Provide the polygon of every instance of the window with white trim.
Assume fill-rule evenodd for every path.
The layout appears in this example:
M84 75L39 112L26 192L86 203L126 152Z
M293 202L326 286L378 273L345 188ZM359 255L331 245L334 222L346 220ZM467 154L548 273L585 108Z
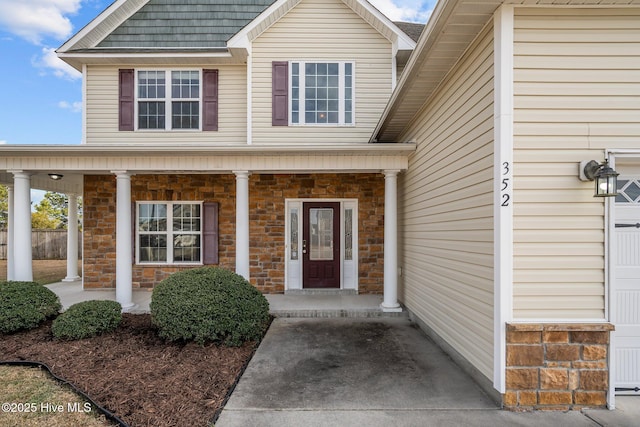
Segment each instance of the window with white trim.
M136 227L137 235L137 262L141 264L149 263L156 264L202 264L202 203L182 202L138 202Z
M138 70L136 76L136 94L137 98L136 107L137 129L144 130L179 130L183 129L200 130L201 112L201 74L199 70Z
M323 62L291 61L290 66L290 123L294 125L354 125L354 62Z

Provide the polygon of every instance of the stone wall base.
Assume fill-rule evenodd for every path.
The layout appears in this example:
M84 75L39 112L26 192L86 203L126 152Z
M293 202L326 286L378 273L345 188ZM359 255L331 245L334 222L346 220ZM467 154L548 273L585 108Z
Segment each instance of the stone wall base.
M584 323L570 324L513 324L507 324L507 346L506 391L503 397L503 404L506 409L517 410L578 410L586 407L593 408L605 408L607 404L607 394L609 387L609 336L614 327L610 324L588 324Z

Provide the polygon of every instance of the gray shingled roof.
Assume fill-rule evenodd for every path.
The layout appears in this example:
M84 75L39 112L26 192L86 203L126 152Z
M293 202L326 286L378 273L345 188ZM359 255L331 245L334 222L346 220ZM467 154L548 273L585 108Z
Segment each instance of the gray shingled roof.
M215 48L225 47L228 40L272 4L275 0L151 0L97 45L101 48Z
M415 42L417 42L425 26L424 24L405 22L394 22L395 25L406 34Z

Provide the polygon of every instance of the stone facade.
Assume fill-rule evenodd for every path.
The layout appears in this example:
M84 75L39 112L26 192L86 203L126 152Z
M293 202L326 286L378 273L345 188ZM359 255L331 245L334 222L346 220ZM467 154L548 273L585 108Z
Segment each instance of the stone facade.
M359 293L383 293L384 179L381 174L253 174L249 178L250 246L250 271L252 283L264 293L284 293L285 198L329 199L356 198L359 204ZM132 203L139 201L202 201L219 203L219 266L233 270L235 265L235 175L197 175L135 175L131 177ZM114 288L115 282L116 178L110 175L88 176L84 180L83 216L84 220L83 276L85 288ZM151 288L173 272L193 267L133 265L133 288Z
M606 408L609 383L609 335L614 326L607 324L507 324L507 349L506 392L503 396L503 403L506 408L516 410L572 410L587 407Z

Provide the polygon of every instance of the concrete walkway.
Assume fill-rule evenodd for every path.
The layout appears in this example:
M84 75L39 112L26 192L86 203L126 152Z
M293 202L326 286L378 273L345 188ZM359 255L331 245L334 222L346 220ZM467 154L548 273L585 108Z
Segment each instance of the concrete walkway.
M381 296L372 295L268 295L271 313L277 316L216 423L216 427L279 426L323 427L328 426L419 426L430 427L487 426L558 427L589 426L640 427L640 396L616 397L616 410L589 410L564 413L544 412L516 413L502 410L429 339L404 315L390 317L379 310ZM75 303L88 300L115 299L115 290L83 290L80 283L61 282L46 286L58 294L64 309ZM152 291L136 290L133 294L136 314L149 312Z
M273 323L216 423L216 427L276 426L280 427L295 426L315 427L334 426L439 426L536 426L607 426L628 427L640 425L639 410L635 408L633 399L627 403L629 411L624 409L624 399L618 399L618 404L623 406L617 411L597 410L590 411L517 413L502 410L432 342L406 318L381 317L373 319L336 318L332 319L277 318Z

